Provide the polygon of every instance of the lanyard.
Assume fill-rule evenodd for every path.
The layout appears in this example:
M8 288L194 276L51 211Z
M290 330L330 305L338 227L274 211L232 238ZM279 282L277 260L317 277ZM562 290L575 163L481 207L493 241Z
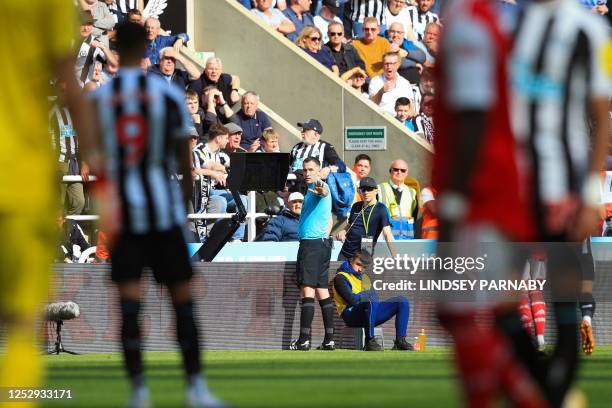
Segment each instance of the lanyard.
M368 230L369 224L373 211L373 209L376 203L373 204L368 206L368 207L363 207L361 214L365 230L366 234L367 237L368 233ZM369 213L368 218L366 223L366 220L364 214L366 208L371 207L373 207L372 208Z

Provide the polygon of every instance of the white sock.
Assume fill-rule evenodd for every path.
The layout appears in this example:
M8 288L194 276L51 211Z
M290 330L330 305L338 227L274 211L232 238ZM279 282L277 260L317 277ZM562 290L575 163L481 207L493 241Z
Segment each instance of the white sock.
M545 335L539 334L537 336L537 341L539 346L541 346L545 345L545 341L544 336Z
M202 391L208 392L208 388L206 379L203 378L202 375L198 374L191 374L193 375L189 376L188 381L190 387L202 387Z
M591 325L591 317L587 315L583 317L583 321L585 322L589 325Z

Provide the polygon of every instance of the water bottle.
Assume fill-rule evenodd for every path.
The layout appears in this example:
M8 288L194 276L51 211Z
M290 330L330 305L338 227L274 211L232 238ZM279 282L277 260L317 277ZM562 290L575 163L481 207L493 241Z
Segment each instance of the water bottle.
M418 339L419 350L421 351L425 351L426 347L426 337L425 330L422 328L419 334Z

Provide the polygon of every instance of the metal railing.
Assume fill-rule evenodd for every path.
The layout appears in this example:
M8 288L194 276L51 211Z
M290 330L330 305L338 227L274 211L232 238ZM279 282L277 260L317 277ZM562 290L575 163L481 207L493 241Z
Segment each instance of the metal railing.
M269 215L264 213L258 213L256 210L256 191L249 191L247 194L248 200L246 208L247 212L246 218L247 228L247 241L252 242L256 236L256 219L259 218L269 217ZM205 219L217 219L230 218L236 213L192 213L187 215L188 220ZM71 220L78 221L95 221L99 220L99 215L69 215L64 218ZM82 176L71 175L69 176L63 176L62 183L68 183L83 182ZM89 176L89 182L97 180L95 176Z

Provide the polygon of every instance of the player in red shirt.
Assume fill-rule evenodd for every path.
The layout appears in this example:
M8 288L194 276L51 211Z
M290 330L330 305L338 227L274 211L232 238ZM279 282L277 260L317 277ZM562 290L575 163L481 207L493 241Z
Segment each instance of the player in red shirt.
M440 240L439 255L470 256L477 254L482 242L494 242L488 247L491 264L483 272L482 279L508 279L512 262L510 241L529 241L535 234L521 189L522 183L515 153L515 143L510 124L506 66L510 50L510 40L501 28L494 2L486 0L456 0L448 5L446 22L436 69L440 96L437 101L435 152L433 167L433 186L439 193ZM542 407L547 405L540 388L519 359L504 332L494 325L485 325L477 321L481 315L504 316L504 322L513 319L521 327L515 303L502 309L492 293L455 294L453 298L444 298L437 304L440 321L453 337L457 363L469 407L490 407L501 391L518 407Z

